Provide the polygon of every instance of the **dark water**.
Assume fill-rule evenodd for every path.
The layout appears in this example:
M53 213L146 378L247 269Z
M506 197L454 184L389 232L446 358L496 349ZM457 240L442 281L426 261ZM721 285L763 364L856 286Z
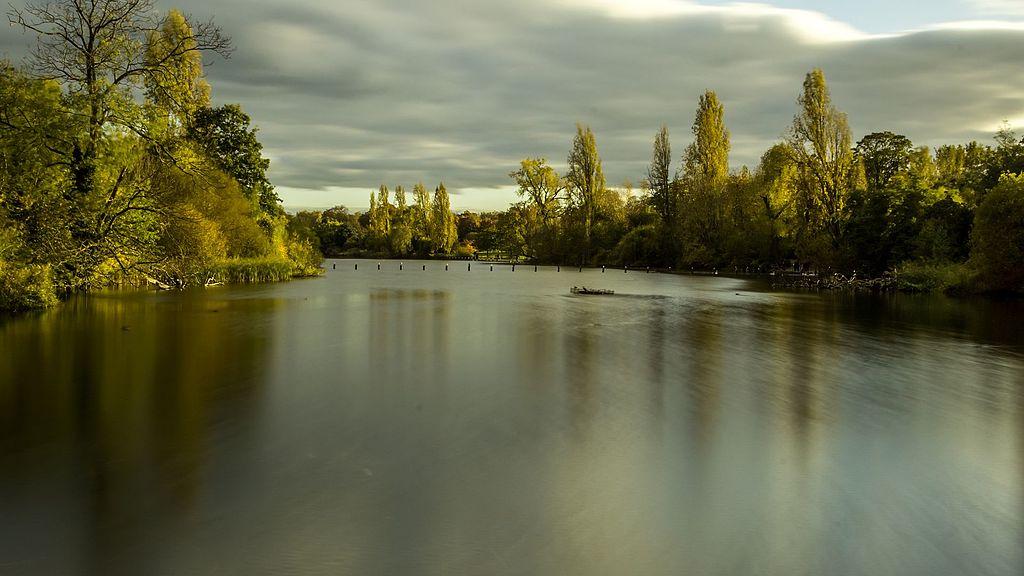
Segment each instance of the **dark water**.
M909 297L883 298L768 293L743 280L612 273L476 267L406 264L405 271L343 261L323 279L184 294L108 294L81 298L44 315L0 321L0 575L410 574L465 575L1016 575L1024 573L1024 311L1022 304ZM611 288L630 295L610 298L568 296L572 284Z

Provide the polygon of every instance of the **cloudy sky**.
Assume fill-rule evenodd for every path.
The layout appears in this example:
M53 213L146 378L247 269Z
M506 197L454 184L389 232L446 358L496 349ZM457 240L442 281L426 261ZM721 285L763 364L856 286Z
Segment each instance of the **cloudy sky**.
M197 18L214 17L234 39L237 51L229 61L214 61L208 70L217 103L238 102L255 118L272 165L272 177L288 207L324 207L342 203L354 208L366 207L368 191L380 184L447 183L456 209L500 209L514 198L507 175L524 156L543 156L562 167L577 121L594 128L610 184L640 180L645 170L654 133L662 123L668 124L677 158L689 141L689 130L699 93L708 88L718 91L733 138L732 165L755 165L762 151L781 137L792 118L804 73L818 65L826 71L837 105L849 114L855 136L886 129L903 133L922 145L988 140L1004 119L1024 129L1024 0L765 0L759 3L701 0L179 0L174 4ZM5 26L0 33L0 56L17 59L29 38Z

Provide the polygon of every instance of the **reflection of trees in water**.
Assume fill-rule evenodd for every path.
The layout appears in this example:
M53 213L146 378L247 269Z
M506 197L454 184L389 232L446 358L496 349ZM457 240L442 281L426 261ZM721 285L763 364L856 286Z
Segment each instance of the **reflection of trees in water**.
M574 311L577 317L572 319L572 327L565 331L565 357L566 361L565 374L568 385L568 404L571 426L580 441L589 437L589 430L596 408L594 395L595 377L593 370L595 366L594 352L595 344L594 340L597 329L595 322L596 317L592 309L584 307Z
M778 308L775 320L783 326L787 339L779 342L782 349L772 354L781 357L790 366L789 377L782 381L789 388L783 398L784 404L789 407L790 423L789 429L801 450L801 455L807 458L817 426L824 424L826 405L826 385L822 372L824 363L838 361L834 355L839 348L835 346L823 346L824 330L835 320L827 317L826 309L820 306L799 306L788 303Z
M560 323L555 320L552 309L541 307L528 307L523 317L512 318L519 330L520 343L518 345L519 354L515 361L516 368L525 370L528 376L522 380L529 386L538 389L552 380L552 375L556 373L552 362L559 354L556 341L557 327Z
M646 360L649 378L649 412L652 417L652 425L660 427L664 417L665 371L665 362L664 351L666 343L665 318L664 301L656 300L651 303L651 307L647 343L648 356Z
M390 382L395 378L394 370L403 368L415 370L430 382L444 384L447 377L446 369L452 335L451 316L452 303L449 292L440 290L410 289L377 289L370 292L370 316L368 324L370 335L370 348L369 361L371 372L378 381Z
M32 317L0 328L0 345L20 351L17 355L6 355L0 370L0 414L5 415L0 445L27 449L57 446L75 460L65 463L77 471L71 478L84 484L79 492L90 496L88 515L97 563L101 564L129 549L132 538L143 536L132 529L149 512L187 514L196 502L207 451L207 438L222 411L242 420L258 395L271 333L262 316L279 304L273 300L220 300L202 295L182 295L166 302L155 296L81 297L42 317ZM255 321L246 321L252 311L262 317ZM79 512L66 510L60 516L72 516Z
M373 467L372 483L377 487L369 494L381 496L378 513L388 521L368 524L364 530L377 547L395 552L383 560L368 554L360 573L380 572L383 566L396 573L408 572L420 560L416 555L425 543L444 538L453 506L442 497L451 489L433 471L444 466L440 462L449 452L437 442L449 425L449 356L453 335L451 294L445 290L378 289L370 291L370 379L375 388L386 389L381 395L390 404L401 404L406 398L411 401L389 413L397 421L384 422L385 427L397 426L401 429L381 436L377 441L382 443L371 456L380 460L366 464Z
M719 405L722 371L721 312L714 306L693 311L685 326L689 329L686 335L686 342L690 349L690 369L687 381L690 397L693 404L693 426L692 435L700 452L705 453L709 450L715 427Z

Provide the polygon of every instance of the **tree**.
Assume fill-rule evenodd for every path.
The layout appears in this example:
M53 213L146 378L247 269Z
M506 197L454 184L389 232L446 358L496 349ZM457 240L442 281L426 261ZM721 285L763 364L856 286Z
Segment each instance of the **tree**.
M479 232L481 225L481 220L480 215L469 211L464 211L457 216L457 228L458 240L461 242L473 243L475 235Z
M395 188L395 207L397 211L397 215L402 218L404 218L407 207L406 193L403 186L400 185Z
M786 139L799 174L802 196L802 214L805 236L811 235L819 228L824 231L834 251L840 245L844 212L847 199L857 177L851 143L852 139L846 116L833 105L824 74L820 69L815 69L806 76L803 93L798 100L799 108ZM805 244L811 239L804 237Z
M757 175L759 182L760 198L769 227L770 241L769 256L776 263L782 257L781 240L784 233L788 231L788 222L792 219L796 196L796 170L786 145L777 143L762 156Z
M562 194L565 189L563 181L552 167L542 158L529 158L521 161L519 170L510 173L510 177L515 180L518 187L517 194L521 197L526 197L539 216L539 232L530 234L535 239L535 256L539 258L551 258L557 250L557 219L561 216L562 206Z
M939 184L956 191L958 198L970 207L977 207L981 200L986 187L985 182L993 154L992 149L977 142L972 142L966 145L948 145L939 147L936 151L936 164Z
M170 10L157 30L149 32L146 43L145 64L153 71L144 77L147 99L157 107L170 122L188 127L198 110L209 107L211 89L204 76L202 57L192 26L179 10Z
M921 232L915 240L917 257L937 261L964 262L969 255L971 230L973 225L974 212L948 195L923 209Z
M255 203L266 215L277 216L280 211L280 200L266 174L271 162L262 155L263 148L257 137L258 129L251 126L251 119L236 103L214 108L199 108L188 130L188 138L200 147L220 168L238 181L247 197Z
M369 228L372 236L382 243L386 243L389 234L391 229L391 208L388 187L381 185L376 195L376 199L371 192L370 224Z
M557 173L547 162L544 158L529 158L521 161L519 170L513 172L509 175L517 184L517 194L521 197L527 197L537 209L546 224L552 222L559 214L561 206L561 194L564 190L563 184Z
M650 187L653 205L660 218L663 228L668 231L675 223L675 201L670 172L671 164L671 148L667 126L662 125L654 140L652 159L647 172L647 182Z
M101 142L111 134L104 128L111 125L142 136L148 135L144 125L133 111L131 92L145 88L146 81L157 82L175 74L172 69L190 54L203 51L213 51L226 56L230 54L230 41L212 22L193 25L190 34L179 35L164 46L160 54L148 59L145 48L147 36L161 30L170 15L162 20L154 16L154 0L83 0L69 1L46 0L9 10L8 18L11 23L36 34L37 40L31 55L31 70L40 78L58 80L67 90L73 107L82 109L87 127L82 138L76 141L70 155L75 189L80 196L89 197L96 191L95 170ZM185 32L168 21L168 29Z
M566 177L566 185L570 201L573 205L578 216L583 238L580 257L583 263L589 262L591 251L591 235L595 212L595 198L605 190L605 182L601 162L594 135L590 128L577 123L577 133L567 160L568 170Z
M1004 175L999 184L987 194L976 214L972 236L972 259L981 274L982 280L989 289L1024 291L1024 174L1018 175Z
M146 38L161 29L168 19L155 16L152 0L83 0L79 1L41 1L8 11L9 22L37 36L27 67L35 79L57 82L65 93L62 116L74 127L69 131L51 132L48 121L30 128L46 140L46 146L67 169L71 181L62 193L68 208L69 243L75 247L59 267L66 282L73 287L87 287L99 269L113 262L126 273L135 261L152 259L154 221L166 220L159 201L149 193L149 177L159 170L158 164L177 165L176 150L165 145L162 130L156 130L135 98L155 78L162 77L187 55L208 50L228 55L231 44L211 22L197 25L173 45L167 44L160 57L146 59Z
M907 137L886 131L869 134L859 141L856 147L856 153L863 163L867 182L868 190L875 191L888 188L892 179L898 174L909 171L913 144Z
M723 204L722 195L728 181L729 169L730 136L724 121L724 108L713 91L706 91L700 98L692 129L695 141L688 147L683 160L682 183L688 195L684 200L687 208L688 228L692 230L697 249L707 251L703 256L691 254L690 259L712 259L719 246Z
M454 214L451 210L449 196L443 182L436 188L433 199L431 220L433 232L432 236L434 252L441 254L451 254L458 240L458 233Z
M721 190L728 178L729 170L730 135L724 123L724 107L720 102L715 92L708 90L700 97L698 107L692 129L694 136L694 141L688 149L684 159L687 171L709 188L715 190Z
M413 233L413 245L415 250L420 253L429 253L432 249L431 195L421 181L415 185L413 191L414 203L412 208L411 221Z

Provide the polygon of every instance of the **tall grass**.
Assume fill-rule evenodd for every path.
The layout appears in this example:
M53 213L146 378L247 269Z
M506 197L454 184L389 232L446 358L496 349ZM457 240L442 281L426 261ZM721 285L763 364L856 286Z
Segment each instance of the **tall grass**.
M217 282L228 284L244 284L274 282L289 280L295 275L295 267L293 263L287 260L279 258L242 258L225 260L219 262L210 267L207 274L209 278Z
M967 263L932 262L912 262L901 264L897 270L900 290L918 292L939 292L949 294L966 294L978 291L977 275Z

